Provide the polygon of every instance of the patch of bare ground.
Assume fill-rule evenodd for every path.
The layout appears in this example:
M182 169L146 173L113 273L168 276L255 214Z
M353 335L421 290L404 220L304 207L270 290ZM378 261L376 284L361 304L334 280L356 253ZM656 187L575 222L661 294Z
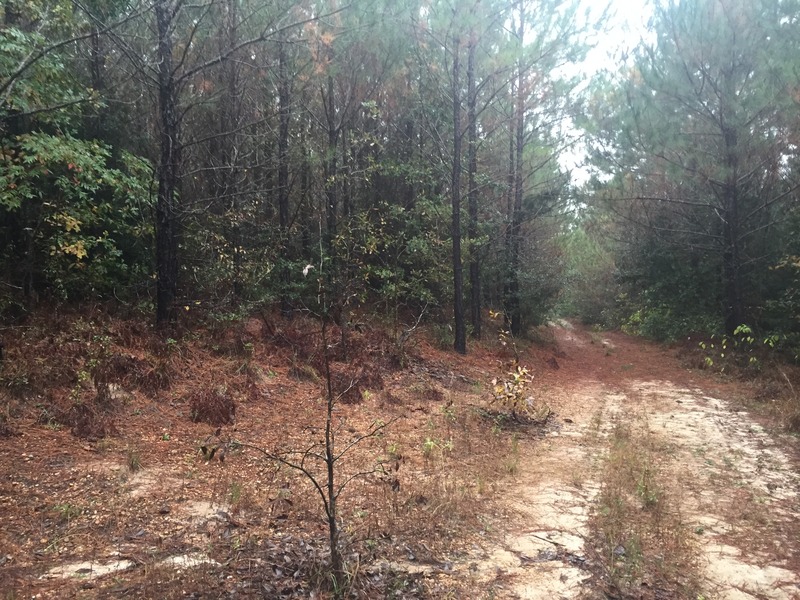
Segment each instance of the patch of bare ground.
M536 365L537 396L551 405L556 423L541 438L521 440L522 457L515 481L502 485L505 506L491 521L495 528L466 560L449 567L488 598L642 598L787 599L800 597L798 474L791 440L765 428L734 399L747 392L748 386L682 369L669 350L618 334L602 335L562 324L551 328L556 340L550 352L527 352L522 358Z
M318 322L253 319L225 330L195 328L162 340L147 327L106 318L75 315L61 318L54 329L43 320L5 335L6 355L1 392L10 434L0 437L0 503L4 521L0 533L0 587L8 597L71 598L330 597L327 533L320 497L308 480L247 447L306 453L308 471L321 482L325 466L314 458L325 422ZM447 596L460 584L403 569L393 564L444 565L461 557L486 528L486 512L496 511L499 487L520 461L514 434L490 410L489 380L503 369L492 344L475 348L469 357L457 360L419 336L407 341L402 349L379 328L350 330L346 354L334 328L333 383L344 395L334 414L338 447L354 445L337 465L337 482L347 483L338 503L350 598L415 598ZM87 406L105 428L76 427L66 418L76 406ZM393 423L379 435L356 442L378 421ZM70 352L54 352L67 343Z
M549 408L542 420L509 417L492 400L491 381L509 372L514 353L492 341L473 345L465 358L442 350L418 333L401 344L378 326L349 330L345 348L336 327L331 331L334 386L344 394L334 413L338 445L351 448L337 465L337 481L347 482L338 504L348 579L347 598L697 598L742 600L797 598L800 546L797 466L784 441L729 400L748 389L683 369L669 350L618 334L600 334L562 323L536 330L537 344L519 344L519 360L533 376L529 405ZM233 326L191 329L160 339L146 325L99 316L61 315L54 323L36 322L5 335L0 446L0 589L10 598L329 598L331 593L326 525L319 496L309 481L250 448L255 446L273 453L300 451L314 477L324 477L322 464L314 459L324 428L323 369L318 322L308 319L254 318ZM377 422L392 423L377 436L360 439Z
M598 394L596 423L605 465L600 477L600 492L592 509L590 542L586 552L601 561L593 587L583 591L594 598L601 590L606 596L640 598L709 598L732 599L765 598L786 599L800 597L800 589L798 475L793 440L775 430L766 431L758 417L747 412L737 400L752 388L735 382L725 382L682 369L666 350L615 334L594 352L594 365L583 364L575 375L588 372L601 381L605 396ZM595 334L584 333L590 341L571 348L597 347ZM573 329L560 337L566 349L576 334Z

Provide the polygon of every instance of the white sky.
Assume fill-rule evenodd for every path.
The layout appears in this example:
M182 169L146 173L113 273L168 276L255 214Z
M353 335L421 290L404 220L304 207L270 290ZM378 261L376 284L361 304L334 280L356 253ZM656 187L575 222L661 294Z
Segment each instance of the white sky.
M583 0L590 24L596 23L600 18L606 6L608 6L608 19L604 28L596 32L595 38L590 41L594 46L589 52L584 62L574 66L575 70L567 69L565 73L583 75L588 85L592 76L606 70L615 71L620 65L623 54L631 51L647 34L647 23L652 12L652 3L648 0ZM561 163L563 167L572 170L574 184L579 185L589 180L590 172L582 166L585 158L585 152L580 143L562 156ZM573 130L572 134L578 133Z
M585 68L589 71L594 72L608 68L615 68L618 64L622 52L629 51L635 47L646 33L648 20L652 12L652 7L649 0L609 0L608 19L604 32L598 34L596 47L588 55ZM582 0L596 20L602 13L605 3L600 0Z

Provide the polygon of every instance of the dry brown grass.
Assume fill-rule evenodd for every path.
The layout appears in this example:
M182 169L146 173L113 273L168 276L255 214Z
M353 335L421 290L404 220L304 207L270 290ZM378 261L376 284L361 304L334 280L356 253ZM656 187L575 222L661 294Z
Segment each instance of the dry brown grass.
M700 589L695 562L696 558L689 533L682 522L675 490L667 488L668 475L662 472L661 459L663 452L658 440L642 422L615 423L610 434L610 447L602 477L602 484L591 526L596 539L597 558L603 569L603 580L608 587L607 593L618 598L653 598L668 597L695 598Z
M223 387L218 387L214 389L197 389L190 392L189 403L191 421L206 423L215 427L234 423L236 414L236 403L229 391Z
M257 444L272 452L307 448L318 441L324 418L322 379L298 381L289 376L294 363L319 373L319 322L304 318L264 325L252 321L232 325L232 333L199 328L159 336L146 324L75 314L48 323L44 317L4 335L7 353L0 379L4 393L2 427L25 435L0 439L15 451L0 453L0 469L20 486L37 491L13 505L13 524L0 538L16 557L39 557L23 565L9 588L25 593L53 592L62 585L62 597L192 597L220 596L234 591L243 597L309 597L309 593L327 594L325 535L320 499L308 480L234 444L229 446L225 461L205 460L199 448L215 427L222 424L221 438ZM489 397L482 372L488 353L449 363L449 353L435 353L425 346L407 353L408 368L400 370L393 342L385 333L366 329L348 331L348 349L340 349L341 331L332 331L336 393L352 388L352 396L339 402L335 414L339 447L344 447L376 421L398 419L380 437L357 444L337 466L338 482L363 472L345 487L339 506L345 552L357 598L394 597L419 598L426 594L416 577L384 571L364 576L377 559L405 560L409 551L420 559L440 560L464 544L481 525L479 516L492 506L494 483L509 475L510 435L478 409ZM76 559L104 559L119 547L136 561L136 568L94 582L83 591L81 581L47 582L37 579L45 569ZM157 565L169 555L201 551L221 565L179 573ZM190 504L207 501L232 516L204 520L185 516ZM309 460L319 481L325 477L322 463ZM235 406L236 432L229 426Z

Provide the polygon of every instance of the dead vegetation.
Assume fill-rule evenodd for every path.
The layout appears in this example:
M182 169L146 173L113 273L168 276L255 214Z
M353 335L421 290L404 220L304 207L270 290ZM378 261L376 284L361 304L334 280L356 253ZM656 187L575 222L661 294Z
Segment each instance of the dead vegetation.
M43 316L4 334L6 353L0 380L5 431L19 435L0 437L0 443L14 444L0 453L0 504L11 524L0 535L7 557L0 566L1 586L23 595L117 597L176 597L236 594L240 597L306 597L331 591L319 501L307 479L247 448L251 444L276 452L308 449L318 442L324 419L323 376L317 321L301 318L288 321L256 318L232 325L230 331L193 329L162 337L143 324L97 315L60 315L54 326ZM351 452L338 466L341 480L351 480L341 498L342 539L349 592L353 597L438 597L445 588L387 566L394 558L436 562L459 548L494 500L495 482L508 476L509 434L480 408L490 399L491 349L481 349L455 368L421 336L406 340L402 362L392 338L362 325L343 334L338 328L331 328L331 381L340 402L336 409L338 444L347 446L379 421L392 424ZM75 578L47 573L76 561L90 561ZM110 577L94 577L92 569L124 563L125 567ZM165 561L181 559L204 567L175 568ZM298 368L312 376L296 378Z
M308 479L268 455L303 457L317 481L324 480L325 461L317 460L325 423L324 362L320 358L319 322L309 319L254 318L225 328L193 326L163 338L141 323L75 314L61 317L53 330L43 319L4 333L6 352L0 379L2 414L0 434L0 504L6 525L0 532L0 587L25 597L157 597L324 598L331 596L330 563L321 500ZM494 343L474 345L468 356L455 359L421 329L405 342L405 360L398 362L393 338L364 324L344 332L331 326L331 379L339 402L333 412L337 445L353 449L337 465L339 481L348 481L339 505L347 598L470 598L479 584L503 591L509 575L447 570L492 536L493 527L520 527L499 491L526 471L546 433L575 425L563 389L582 384L576 377L617 386L621 380L671 378L658 349L611 337L617 348L611 355L589 341L573 340L566 355L552 342L543 348L521 342L517 352L533 378L505 405L494 400L492 380L509 377L508 350ZM605 461L587 556L580 556L582 572L591 562L597 587L616 597L696 597L694 553L682 525L676 490L667 483L669 448L637 420L608 430L611 449ZM512 408L532 398L532 407L552 407L543 418ZM546 364L557 352L562 367L556 370ZM740 519L758 527L759 521L750 512ZM376 435L366 435L379 423L391 424ZM769 385L757 403L769 405ZM70 351L43 358L62 345ZM548 553L520 558L546 560ZM580 477L573 476L575 489L582 490Z
M595 564L601 567L601 579L610 597L646 599L653 598L697 598L701 590L695 564L697 557L687 528L681 520L680 500L673 496L677 491L672 486L668 472L668 453L643 420L633 420L610 423L610 446L601 477L601 486L591 524L596 539L592 540L597 556Z

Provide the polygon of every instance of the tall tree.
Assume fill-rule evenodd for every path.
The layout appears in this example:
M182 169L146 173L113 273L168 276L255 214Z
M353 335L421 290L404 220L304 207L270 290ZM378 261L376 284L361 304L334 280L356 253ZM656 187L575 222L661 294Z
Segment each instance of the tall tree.
M289 140L291 120L291 83L289 76L287 49L288 42L282 39L278 43L278 105L279 117L277 182L278 192L279 227L284 253L288 245L290 218L289 161ZM290 281L290 274L288 262L284 265L281 275L282 292L281 299L281 311L284 316L289 316L291 307L287 294Z
M513 151L514 159L510 169L513 194L513 203L509 204L510 212L510 222L507 246L507 294L505 300L505 312L512 335L519 335L522 330L522 319L520 302L519 265L521 243L522 203L524 192L524 166L523 157L524 153L527 77L528 67L524 53L520 50L517 60L513 120ZM525 13L523 1L517 0L517 26L516 37L520 49L524 48L525 22Z
M156 55L158 70L157 75L160 157L157 171L158 185L156 208L156 270L157 274L156 323L165 324L174 318L174 305L178 286L179 260L178 256L179 214L176 206L181 166L182 143L180 133L180 116L178 106L178 82L173 63L173 35L177 11L171 0L156 0L153 6L157 30Z
M466 354L466 328L463 301L463 265L461 253L461 168L462 139L463 133L461 127L461 71L460 64L461 42L460 35L456 32L453 36L452 51L452 118L453 128L451 194L451 226L453 277L454 345L454 349L461 354Z
M729 333L753 317L753 309L761 304L758 280L774 250L770 250L772 233L784 214L795 188L782 164L795 153L789 137L794 125L793 101L788 91L795 83L785 58L797 52L799 38L794 25L799 14L796 4L772 0L746 1L736 0L671 0L657 3L654 20L656 40L639 48L617 98L625 98L615 116L614 132L607 115L602 135L607 144L605 156L624 166L625 172L618 173L619 191L629 221L648 228L662 246L680 246L700 255L703 263L716 265L716 276L706 284L717 296L725 330Z
M175 0L156 0L153 5L155 46L155 56L148 57L150 46L142 45L140 36L131 35L129 40L115 37L121 51L134 65L142 82L156 92L159 131L158 188L156 215L156 320L160 325L174 319L181 264L178 254L180 233L188 207L180 192L185 167L187 140L182 126L188 115L206 100L206 96L216 88L216 81L211 79L218 67L224 65L221 85L235 101L239 94L237 69L228 63L245 50L279 37L284 31L332 14L323 10L315 14L299 14L296 20L286 23L281 20L291 7L280 5L242 4L242 8L235 9L223 0L217 0L202 6L189 5ZM214 34L219 31L212 17L218 14L226 14L222 44ZM212 137L222 138L227 136L229 152L236 153L236 146L229 142L236 131L216 132ZM196 147L210 136L194 130L191 146ZM244 126L236 116L232 122L229 117L223 126L241 130ZM228 192L236 199L239 194L238 189ZM235 238L238 224L229 229ZM230 184L231 165L226 165ZM232 248L235 259L239 248ZM247 33L240 35L240 29Z

